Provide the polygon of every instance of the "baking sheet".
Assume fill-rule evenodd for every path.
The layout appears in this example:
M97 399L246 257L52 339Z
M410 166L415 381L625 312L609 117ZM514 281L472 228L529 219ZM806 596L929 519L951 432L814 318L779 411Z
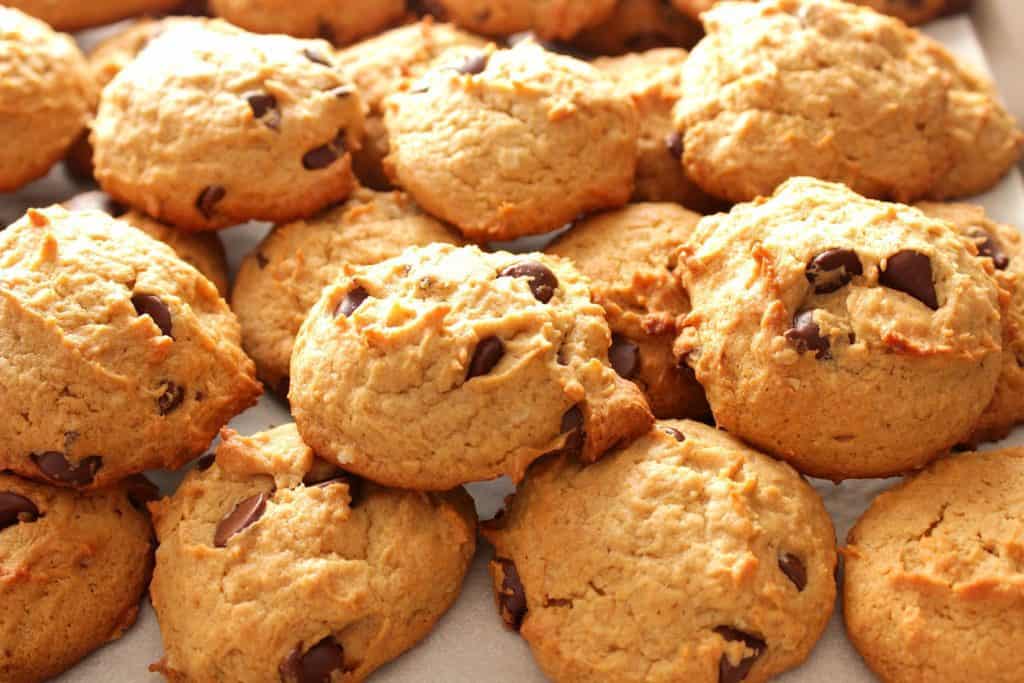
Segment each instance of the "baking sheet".
M423 643L376 673L373 680L379 683L420 682L475 683L483 681L498 683L540 683L545 679L533 662L528 646L517 634L505 631L494 607L486 565L492 550L482 541L460 599ZM147 671L148 665L162 656L159 628L147 599L136 624L122 639L105 647L56 680L62 683L107 683L160 681L160 677ZM776 679L785 683L850 683L874 680L845 637L840 615L841 605L837 605L832 621L806 665ZM814 480L814 486L823 497L835 523L839 539L845 538L846 532L874 495L893 482L879 480L836 484ZM0 200L0 221L11 222L30 206L42 206L64 199L85 188L73 185L58 167L46 178ZM931 24L927 31L965 59L984 70L988 69L971 21L965 17L955 17ZM1014 171L996 188L978 199L994 218L1016 225L1024 225L1024 188L1019 171ZM274 398L265 395L257 406L235 419L231 425L246 435L290 421L286 407ZM222 232L233 270L266 231L268 226L251 224ZM493 516L512 486L506 481L469 485L482 520ZM173 490L181 475L158 472L152 476L166 492ZM1002 444L1024 443L1024 428Z

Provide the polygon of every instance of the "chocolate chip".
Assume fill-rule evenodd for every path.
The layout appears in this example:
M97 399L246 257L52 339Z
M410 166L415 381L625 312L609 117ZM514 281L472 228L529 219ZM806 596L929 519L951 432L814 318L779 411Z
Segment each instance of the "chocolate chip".
M269 93L261 92L254 92L243 95L250 107L256 119L262 119L264 124L269 128L276 130L280 129L281 115L277 105L277 100L275 96Z
M639 346L624 336L614 332L612 336L612 342L608 352L611 365L618 375L625 379L631 379L635 374L639 365Z
M104 212L113 217L119 217L127 213L128 208L117 202L104 192L96 190L81 193L63 202L63 206L70 211L95 210Z
M307 486L316 487L327 487L336 484L345 483L348 485L350 500L349 507L353 508L357 507L365 498L364 484L361 478L353 474L345 472L341 472L321 481L311 482L303 481Z
M305 48L302 53L309 61L325 66L331 66L330 62L317 50L310 48Z
M125 491L130 503L137 509L145 511L147 503L159 499L160 495L158 487L141 473L127 478L124 483Z
M161 416L165 416L178 408L182 404L185 393L185 389L171 382L167 382L165 391L157 400L158 411Z
M806 310L797 313L793 320L793 327L784 334L785 338L793 344L798 352L802 354L809 351L815 351L817 360L831 359L829 338L821 336L820 328L814 320L812 310Z
M904 250L894 254L887 259L886 268L879 273L879 283L884 286L908 294L933 310L937 310L938 306L937 296L932 278L932 269L930 260L928 256L919 252L911 250Z
M334 672L344 672L344 649L333 636L327 636L303 654L300 647L296 648L285 660L279 668L282 679L299 683L330 683Z
M197 209L205 218L210 219L213 215L215 206L226 196L226 189L220 185L212 185L204 188L198 196L195 204Z
M998 241L988 232L978 227L974 227L969 230L969 235L975 243L980 256L991 258L996 269L1003 270L1007 268L1009 263L1009 257L1003 250Z
M465 75L477 75L483 72L486 68L490 57L485 53L479 53L467 57L463 64L457 68L458 72Z
M329 23L322 19L319 19L317 23L317 33L318 37L332 43L337 43L335 31Z
M260 493L244 500L237 504L233 511L224 517L218 524L215 531L214 540L215 547L221 548L225 547L229 539L255 522L261 517L265 510L267 498L266 494Z
M745 679L755 662L765 652L766 644L764 640L729 626L718 626L713 631L729 642L743 642L747 649L752 650L753 654L745 656L738 664L734 665L730 662L728 655L723 653L719 661L719 683L739 683Z
M328 167L344 155L346 151L345 138L345 130L340 130L333 141L310 150L303 155L302 161L303 167L307 170L320 170Z
M338 99L345 99L351 96L356 91L350 86L338 86L327 92Z
M261 252L257 252L256 257L258 266L261 270L265 269L268 264L269 266L269 261L265 255Z
M805 276L814 288L815 292L819 294L834 292L849 283L855 275L863 275L863 267L856 253L850 249L834 248L820 253L810 260L805 270Z
M789 553L782 553L778 559L778 565L780 569L790 580L800 593L804 590L807 584L807 573L805 564L801 559Z
M483 339L477 344L467 370L466 379L467 381L475 377L488 374L499 362L505 353L505 346L501 339L495 336L491 336Z
M534 260L527 260L518 262L506 267L500 272L498 277L529 278L529 286L535 298L542 303L547 303L551 300L558 285L558 280L552 271L544 265Z
M210 468L215 462L215 453L207 453L197 459L195 463L195 469L199 471L204 471Z
M72 465L62 453L50 451L39 454L31 454L31 458L42 473L52 480L77 486L84 486L91 483L102 464L102 458L98 456L89 456L80 460L77 465Z
M682 134L678 131L666 136L665 141L666 148L673 158L680 160L682 159L684 151L684 143Z
M685 441L685 436L682 432L675 428L671 427L662 427L662 431L675 439L676 441L681 442Z
M0 531L19 523L36 521L40 514L38 508L32 501L25 497L12 492L0 492Z
M136 294L132 296L131 301L138 316L148 315L160 330L163 335L171 338L172 326L172 319L170 311L160 298L154 295L142 294Z
M578 453L581 449L585 441L584 420L584 414L579 404L576 404L563 414L560 426L560 434L566 434L567 433L571 435L566 439L563 451L569 453Z
M348 292L337 307L334 314L335 318L341 315L348 317L359 308L359 307L369 296L368 292L361 286L360 285Z
M497 599L501 616L507 626L512 629L518 631L527 611L527 603L524 589L514 563L510 560L497 557L494 561L501 573L501 582L497 595Z

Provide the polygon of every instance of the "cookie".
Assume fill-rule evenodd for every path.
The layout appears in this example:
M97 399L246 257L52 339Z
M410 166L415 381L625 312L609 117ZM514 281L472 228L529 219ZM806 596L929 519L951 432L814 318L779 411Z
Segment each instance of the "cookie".
M0 474L0 598L4 607L0 614L0 679L8 683L35 683L57 676L96 649L119 637L134 624L153 566L152 529L147 515L135 507L141 502L132 499L129 486L123 483L100 491L84 493L50 487L6 474Z
M848 0L854 3L867 6L879 12L899 18L911 25L921 24L943 15L964 10L970 5L971 0ZM704 12L720 2L722 0L672 0L675 7L680 11L696 19Z
M383 488L347 475L315 456L290 424L246 438L226 429L215 460L206 470L192 470L174 495L151 505L159 544L151 593L164 641L165 657L151 668L173 681L281 681L285 683L334 680L359 681L421 640L456 599L475 550L476 517L472 501L463 489L431 494Z
M688 367L678 365L671 350L677 332L676 321L690 311L689 300L674 272L677 250L688 240L701 217L675 204L639 203L583 220L546 249L548 253L569 259L591 283L592 299L604 308L613 335L609 355L613 368L623 377L633 381L643 390L655 417L705 417L708 413L708 406L701 387Z
M241 352L239 325L211 282L177 256L169 247L120 221L96 211L68 212L58 206L32 211L0 234L0 386L0 415L0 469L63 486L102 487L149 468L176 468L203 452L222 425L256 401L260 392L251 361Z
M710 427L689 421L662 421L629 446L589 466L569 458L549 458L531 467L504 514L484 527L484 535L495 547L495 559L490 565L497 604L504 622L526 638L540 667L554 681L582 681L724 683L760 683L804 661L829 622L835 599L836 535L819 495L788 466L742 445L740 441Z
M1024 240L1017 228L991 220L982 207L968 204L948 204L923 202L916 207L931 217L948 221L975 244L981 258L991 261L999 285L1006 293L1003 297L1004 308L1002 312L1003 332L1003 354L1002 369L994 396L965 443L973 446L985 441L996 441L1008 436L1013 427L1024 422Z
M457 226L467 238L477 241L503 240L555 230L582 213L623 205L631 194L636 162L638 119L634 105L612 82L587 63L547 51L530 40L507 50L488 49L438 65L407 91L393 95L387 100L385 118L391 150L384 167L395 183L408 191L425 210Z
M420 22L390 30L338 52L335 60L346 79L355 84L363 100L366 135L360 148L353 152L353 167L362 184L377 189L391 189L391 184L382 167L382 162L389 152L386 129L383 122L385 97L405 86L407 81L422 76L440 55L451 48L482 48L487 44L485 40L447 24L435 23L429 16Z
M88 191L77 195L64 202L63 206L71 211L93 210L100 211L129 224L171 247L181 259L193 266L213 283L222 297L226 297L228 292L228 266L223 243L215 233L191 233L178 230L160 223L137 211L131 210L117 203L102 191Z
M1019 159L1023 137L1012 117L996 99L991 85L961 66L941 45L892 18L838 0L769 0L758 3L722 3L702 16L707 34L683 65L683 96L675 110L675 124L683 139L683 163L689 177L710 194L735 202L770 194L782 181L795 176L811 176L844 183L863 195L903 202L973 195L991 187Z
M731 212L703 219L680 257L679 271L693 307L675 344L676 357L692 366L707 395L718 425L757 447L786 460L805 474L833 479L887 476L919 468L968 436L993 395L1002 365L999 291L989 265L949 225L909 207L865 199L841 185L799 177L783 184L772 198L735 206Z
M1016 646L1024 632L1024 608L1019 597L1023 576L1019 559L1020 533L1024 512L1020 491L1024 483L1024 452L1019 448L949 457L877 497L850 533L845 550L844 613L848 636L878 677L887 683L1009 683L1021 680Z
M406 0L368 0L339 2L335 0L303 0L299 3L292 0L210 0L209 5L213 13L247 30L259 33L283 33L302 38L321 38L338 45L347 45L361 38L378 32L402 20L406 13Z
M275 227L242 262L232 296L232 306L242 326L243 347L255 361L259 377L284 396L288 393L289 366L295 337L308 311L319 298L321 291L341 274L344 264L369 265L397 256L408 247L440 242L458 244L462 241L441 223L426 215L402 192L381 193L360 189L345 203L306 221L299 221Z
M88 2L69 2L65 0L5 0L5 5L18 9L44 21L55 29L62 31L74 31L115 22L129 17L149 12L158 12L167 11L182 3L181 0L88 0Z
M703 34L700 24L677 10L669 3L662 0L620 0L609 17L601 23L578 34L572 41L573 45L586 52L605 55L621 55L627 53L642 52L662 47L677 46L691 47L697 43Z
M398 257L364 268L345 267L334 283L326 288L300 329L292 355L290 404L301 434L321 457L382 484L422 490L443 490L462 483L508 475L517 481L532 460L557 449L578 450L585 461L593 461L614 445L644 432L653 418L638 387L617 375L607 360L612 339L602 309L590 299L589 282L567 261L539 254L482 253L478 248L436 244L408 250Z
M0 125L0 135L6 142L0 152L0 192L12 191L46 174L53 164L60 160L88 122L95 104L97 93L83 56L70 37L56 33L42 22L13 9L0 6L0 108L4 113Z
M451 21L476 33L492 36L506 36L519 32L529 30L546 39L569 39L584 29L599 24L610 16L618 0L429 0L425 3L440 19Z
M359 96L333 64L329 45L322 41L302 41L285 36L250 35L221 21L195 22L170 26L104 88L92 133L97 181L112 197L166 223L190 230L216 229L252 219L283 222L305 217L334 202L344 199L354 187L350 152L362 138L362 108Z
M702 213L712 213L723 206L722 202L708 195L688 178L681 164L683 149L682 137L675 129L672 116L673 108L682 95L681 67L688 54L683 48L662 48L618 57L605 57L594 59L593 65L605 73L630 95L640 116L637 163L632 201L676 202Z

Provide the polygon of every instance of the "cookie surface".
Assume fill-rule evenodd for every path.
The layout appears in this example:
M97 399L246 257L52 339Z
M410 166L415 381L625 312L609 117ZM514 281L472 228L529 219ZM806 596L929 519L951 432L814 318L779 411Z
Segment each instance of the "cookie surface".
M556 449L580 450L585 460L594 461L610 447L645 431L652 418L639 388L615 374L607 359L611 336L601 308L590 300L589 284L569 262L540 254L485 253L476 248L436 244L407 250L401 256L367 268L349 268L325 290L298 333L291 364L291 408L304 439L324 458L375 481L404 488L443 490L462 483L508 475L517 481L532 460Z
M662 0L620 0L606 20L582 32L573 39L572 44L585 51L596 54L611 55L647 51L662 47L693 47L703 34L700 24L677 10L669 3Z
M0 613L0 678L7 683L36 683L58 675L107 642L119 638L134 622L153 567L152 529L148 517L136 507L127 487L119 484L101 491L82 493L41 485L7 474L0 474L0 597L5 608Z
M724 3L702 15L707 35L683 65L683 96L675 110L676 129L683 135L683 162L689 177L711 194L736 202L770 194L785 179L796 176L812 176L844 183L863 195L906 202L926 198L940 199L978 193L992 186L1020 157L1022 135L1015 122L995 98L992 86L960 65L941 45L894 19L837 0L770 0L758 3Z
M844 552L845 576L843 588L846 632L873 671L886 683L971 683L975 681L1010 683L1021 678L1015 648L1024 632L1024 612L1019 595L1024 578L1019 560L1020 533L1024 512L1020 494L1024 481L1024 450L1006 450L958 455L939 461L925 471L880 495L852 529Z
M295 337L310 308L316 303L323 288L333 282L346 265L369 265L397 256L408 247L441 242L455 244L462 243L455 233L424 213L402 192L381 193L360 189L345 203L308 220L277 226L242 262L234 289L231 304L242 326L243 346L255 362L260 378L282 395L287 395L289 368Z
M99 487L151 468L176 468L201 453L228 419L255 403L260 393L251 362L241 351L239 325L211 282L179 258L169 247L98 211L72 212L53 207L33 211L0 234L0 351L1 412L7 417L0 422L0 469L64 486Z
M442 19L451 21L476 33L494 36L507 36L517 32L530 30L545 39L569 39L583 29L600 23L612 13L617 0L429 0L426 4Z
M966 9L970 4L970 0L849 0L854 3L867 6L879 12L897 17L911 25L924 23L942 15ZM701 14L720 2L722 0L671 0L677 9L696 19Z
M395 94L387 101L385 120L391 149L384 168L396 183L410 193L424 209L458 227L468 238L478 241L503 240L555 230L582 213L625 204L631 194L636 162L638 119L634 105L601 72L578 60L553 53L528 40L509 50L486 50L437 65L406 92Z
M710 427L689 421L662 421L628 447L586 467L568 457L546 459L531 468L504 515L484 526L484 536L494 544L497 558L490 564L501 617L528 641L541 668L555 681L759 683L803 662L829 622L835 599L836 536L821 499L790 467L750 449L737 440Z
M157 12L169 10L180 4L182 0L88 0L88 2L69 2L65 0L7 0L4 4L39 18L54 28L61 31L73 31L109 23L148 12Z
M0 191L12 191L43 175L60 159L86 126L95 104L97 93L84 58L70 37L56 33L44 23L13 9L0 6L0 108L5 114L0 120L0 135L7 141L0 152Z
M620 375L635 382L643 390L656 417L703 417L709 413L703 390L687 366L680 367L673 356L672 347L677 331L676 320L690 311L689 300L674 272L677 251L691 236L701 216L674 204L640 203L589 218L577 224L546 249L548 253L569 259L591 282L592 299L604 308L613 337L609 354L612 365Z
M170 26L112 80L104 90L90 139L95 149L95 175L101 186L116 199L169 224L186 229L214 229L253 219L284 222L309 215L331 203L345 198L354 187L350 152L362 138L362 106L358 95L333 64L329 45L321 41L302 41L285 36L250 35L221 21L197 22Z
M382 488L346 475L318 458L299 438L293 424L247 438L227 429L215 461L205 471L192 470L174 496L151 505L159 542L151 596L160 623L166 655L155 667L171 681L362 681L375 669L421 640L457 597L475 549L476 516L471 498L462 490L430 494Z
M841 185L799 177L782 185L775 195L702 220L680 260L680 274L694 306L675 345L676 356L692 366L705 389L718 425L760 448L787 460L805 474L835 479L891 475L917 468L967 437L993 395L1002 364L999 292L991 270L950 226L909 207L864 199Z
M1003 351L1002 369L994 396L966 441L970 446L986 441L994 441L1007 437L1013 427L1024 421L1024 241L1019 230L1012 226L997 222L988 217L982 207L968 204L923 202L916 206L928 216L948 221L976 245L981 258L991 260L997 281L1006 294L1002 295Z
M386 28L402 19L406 12L406 0L368 0L339 2L335 0L304 0L297 2L290 0L210 0L210 8L213 13L247 30L259 33L283 33L302 38L321 38L338 45L345 45Z

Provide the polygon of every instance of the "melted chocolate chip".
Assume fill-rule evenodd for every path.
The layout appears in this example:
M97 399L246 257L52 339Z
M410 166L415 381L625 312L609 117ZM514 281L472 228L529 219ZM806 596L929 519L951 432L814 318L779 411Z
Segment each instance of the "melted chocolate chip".
M805 272L806 277L813 287L815 292L819 294L834 292L849 283L855 275L859 276L863 274L863 267L858 256L853 250L836 248L824 251L813 257L806 267Z
M216 458L214 453L207 453L197 459L195 463L195 469L202 471L208 470L214 463Z
M1007 268L1009 264L1009 258L998 241L989 232L977 227L970 228L969 234L976 245L980 256L991 258L996 269L1003 270Z
M919 252L911 250L904 250L894 254L887 259L886 268L879 273L879 283L884 286L904 293L916 299L933 310L938 310L937 296L932 278L932 266L928 256Z
M130 503L137 509L145 511L147 503L159 499L160 495L158 487L141 473L127 478L124 482L125 491Z
M32 501L25 497L12 492L0 492L0 531L19 523L36 521L40 514L38 508Z
M218 203L226 197L226 189L220 185L212 185L204 188L198 196L195 204L198 211L207 219L211 219L215 208Z
M302 158L303 167L307 170L320 170L328 167L336 161L344 156L346 152L345 131L341 130L336 135L334 139L330 142L310 150L305 153Z
M296 648L285 660L278 669L284 680L299 683L330 683L334 672L344 672L344 649L333 636L327 636L303 654L300 647Z
M639 346L621 334L615 333L612 337L612 342L608 352L610 364L619 376L625 379L631 379L635 374L639 366Z
M679 132L675 132L665 137L665 142L666 148L673 158L680 160L682 159L684 151L684 143L682 134Z
M797 313L793 320L793 327L785 333L785 338L793 344L798 352L802 354L809 351L816 351L816 359L823 360L831 358L829 338L821 336L820 328L814 320L812 310L807 310Z
M676 441L681 442L685 441L685 436L682 432L675 428L671 427L662 427L662 431L675 439Z
M161 416L165 416L177 409L182 404L185 394L185 389L171 382L167 382L165 391L157 400L158 411Z
M524 589L514 563L510 560L502 558L496 558L494 562L501 576L501 582L497 592L497 599L501 616L506 625L512 629L518 631L527 612L527 603Z
M739 683L744 680L757 660L764 652L766 648L766 644L764 640L729 626L718 626L713 631L729 642L743 642L747 649L752 651L752 654L746 655L736 666L731 663L727 654L723 653L719 661L719 683Z
M505 353L505 346L501 339L495 336L483 338L477 345L467 370L466 380L488 374L501 360Z
M220 548L224 548L229 539L255 522L262 516L265 510L267 498L267 494L261 493L244 500L237 504L233 511L224 517L217 525L214 536L214 546Z
M552 271L544 265L534 260L526 260L508 266L499 273L498 277L510 277L517 278L524 277L529 279L529 286L535 298L542 303L547 303L551 300L558 285L558 280Z
M148 315L160 330L163 335L170 337L172 336L172 319L170 311L160 298L154 295L144 294L136 294L132 296L131 301L138 316Z
M278 130L280 126L281 116L276 97L270 93L260 92L253 92L243 96L248 103L255 118L263 121L264 125L274 130Z
M39 454L31 454L31 458L42 473L50 479L75 486L84 486L90 484L99 470L102 466L102 458L98 456L89 456L80 460L77 465L72 465L62 453L50 451Z
M368 292L360 285L348 292L336 308L334 315L336 318L340 315L347 317L351 316L369 296Z
M800 592L804 590L807 584L807 573L805 564L801 559L789 553L782 553L778 559L778 565L781 570Z
M309 61L325 66L331 66L330 62L318 51L311 48L305 48L302 53Z
M463 64L456 68L458 72L465 75L477 75L482 73L486 68L490 57L485 53L479 53L467 57Z

